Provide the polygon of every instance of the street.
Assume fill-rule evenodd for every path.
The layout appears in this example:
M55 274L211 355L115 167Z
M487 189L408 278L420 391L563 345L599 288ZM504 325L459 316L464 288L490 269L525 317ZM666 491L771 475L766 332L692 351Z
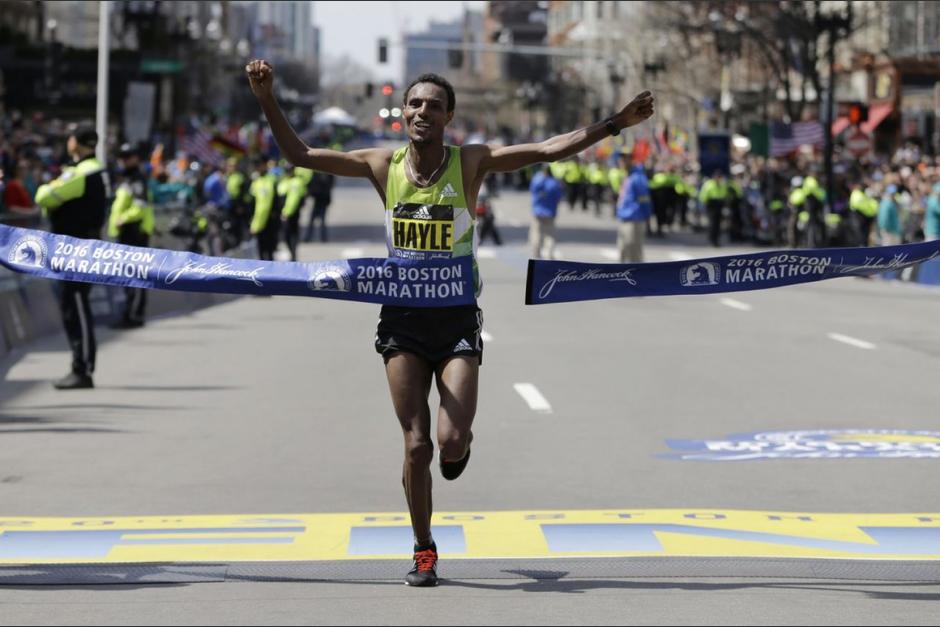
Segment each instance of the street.
M442 552L440 589L416 591L400 584L410 564L410 538L400 480L402 446L380 359L372 347L378 307L316 299L246 297L188 315L150 321L145 328L121 334L101 328L96 390L57 392L48 384L68 363L64 334L37 342L0 361L0 428L6 440L0 482L3 501L0 583L24 564L108 562L70 575L65 567L32 567L28 576L0 589L4 624L393 624L424 622L455 624L931 624L940 595L938 488L929 480L937 456L912 457L937 446L938 372L937 289L880 280L845 279L743 294L629 299L528 307L524 304L528 194L507 191L493 201L506 245L480 247L486 340L472 462L457 483L444 482L434 462L436 524ZM302 246L302 260L384 255L381 206L371 189L342 186L330 210L331 242ZM612 261L616 223L562 206L558 219L561 256L569 260ZM755 433L839 430L815 436L829 457L797 455L793 446L740 445L721 450L777 453L724 461L681 458L712 452L701 441L767 442ZM683 233L646 241L649 262L712 256L703 234ZM177 578L135 579L135 562L212 564L205 578L181 565ZM110 529L140 529L134 541L118 538L92 559L74 535ZM631 546L636 534L596 533L607 522L649 524L646 548ZM884 457L855 457L851 442L883 442ZM42 530L73 533L31 546ZM549 543L531 541L540 528L501 518L539 523ZM318 559L335 560L336 568L303 569ZM640 569L624 555L654 556ZM63 586L27 586L67 575ZM210 542L199 541L199 528L215 529ZM876 527L914 531L877 536Z

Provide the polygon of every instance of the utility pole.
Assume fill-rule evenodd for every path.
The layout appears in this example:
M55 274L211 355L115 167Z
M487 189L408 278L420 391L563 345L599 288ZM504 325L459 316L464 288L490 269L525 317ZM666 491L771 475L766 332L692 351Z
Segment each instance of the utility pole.
M98 71L96 110L96 130L98 137L98 142L96 148L96 158L105 165L107 149L107 123L109 79L110 23L111 1L100 1L99 6Z
M827 31L829 42L829 48L827 54L827 60L829 68L829 75L828 96L825 103L826 109L824 121L825 144L824 151L824 159L826 195L826 203L831 211L833 205L834 195L834 171L833 164L834 142L832 130L835 96L836 77L835 72L835 46L841 34L847 35L851 32L852 18L852 7L850 2L847 6L845 15L834 13L826 16L816 15L818 21Z

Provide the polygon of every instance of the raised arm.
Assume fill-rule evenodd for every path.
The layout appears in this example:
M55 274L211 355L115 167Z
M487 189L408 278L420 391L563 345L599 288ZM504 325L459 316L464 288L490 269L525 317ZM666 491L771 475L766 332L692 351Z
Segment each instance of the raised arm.
M263 60L253 60L246 67L252 92L257 97L277 143L284 157L294 165L341 176L368 178L379 188L381 174L387 171L387 164L391 156L391 151L380 149L366 149L346 152L310 147L301 140L293 129L281 110L274 95L273 86L274 75L272 66ZM381 189L384 189L384 181L381 181Z
M503 147L477 146L473 148L478 158L477 177L481 177L492 171L513 171L536 163L556 161L578 153L601 140L610 134L611 126L619 131L643 122L653 114L653 96L647 91L640 94L616 114L592 125L572 132L547 139L539 143L522 144Z

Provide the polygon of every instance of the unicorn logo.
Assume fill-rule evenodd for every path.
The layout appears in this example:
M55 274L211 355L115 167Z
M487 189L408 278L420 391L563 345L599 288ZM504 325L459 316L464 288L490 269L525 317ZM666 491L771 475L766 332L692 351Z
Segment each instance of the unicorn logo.
M350 291L352 283L351 276L343 269L336 267L329 267L317 271L308 282L310 289L317 291L333 291L346 292Z
M43 268L48 252L45 242L40 238L33 236L25 236L15 243L9 255L8 259L11 264L22 267Z
M717 285L721 282L720 277L720 265L713 262L701 262L696 264L682 268L680 279L681 285L687 287L708 286Z

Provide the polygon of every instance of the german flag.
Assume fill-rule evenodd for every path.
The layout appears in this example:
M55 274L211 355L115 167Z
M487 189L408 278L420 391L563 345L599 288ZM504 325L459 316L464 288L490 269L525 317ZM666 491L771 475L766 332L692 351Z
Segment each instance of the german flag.
M245 157L247 153L247 149L237 142L231 140L219 134L215 134L210 143L213 148L222 154L227 158L241 158Z

